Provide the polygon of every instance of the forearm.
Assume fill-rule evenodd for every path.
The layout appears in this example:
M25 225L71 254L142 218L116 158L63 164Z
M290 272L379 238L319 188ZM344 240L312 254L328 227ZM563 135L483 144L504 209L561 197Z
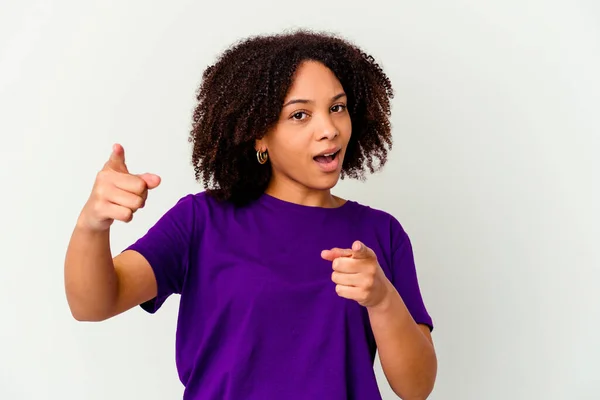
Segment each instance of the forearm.
M110 248L109 231L96 232L84 227L78 222L71 237L65 258L64 273L66 295L69 306L74 317L79 320L97 321L106 318L111 312L115 305L118 292L118 280L115 271Z
M437 361L434 346L417 325L410 314L400 295L390 283L388 289L389 293L379 305L368 309L370 321L374 334L383 370L391 387L398 396L405 400L426 399L432 391L437 371Z

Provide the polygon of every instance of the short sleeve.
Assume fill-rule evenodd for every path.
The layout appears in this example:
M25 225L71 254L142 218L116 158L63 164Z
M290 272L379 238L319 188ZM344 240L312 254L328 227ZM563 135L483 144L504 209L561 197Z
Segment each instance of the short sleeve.
M423 324L428 326L431 332L433 329L433 321L424 303L419 284L411 241L408 235L396 220L392 228L392 266L391 270L392 278L392 283L399 293L413 318L417 324Z
M140 305L144 310L150 313L155 313L171 294L180 294L186 274L190 258L191 240L193 236L194 220L193 195L187 195L181 199L171 208L140 238L124 250L133 250L144 256L149 263L154 273L157 284L157 297Z

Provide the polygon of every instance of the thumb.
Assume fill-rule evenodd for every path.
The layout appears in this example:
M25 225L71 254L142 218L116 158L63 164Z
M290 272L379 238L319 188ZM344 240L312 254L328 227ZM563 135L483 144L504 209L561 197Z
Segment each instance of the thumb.
M108 161L107 166L117 171L122 172L129 172L125 163L125 159L124 148L118 143L113 145L112 152Z
M372 255L372 250L367 247L366 245L359 241L355 241L352 246L353 256L353 258L357 259L361 259L368 258Z
M161 178L157 175L149 173L146 173L138 175L142 180L144 180L148 188L149 189L153 189L157 187L161 182Z

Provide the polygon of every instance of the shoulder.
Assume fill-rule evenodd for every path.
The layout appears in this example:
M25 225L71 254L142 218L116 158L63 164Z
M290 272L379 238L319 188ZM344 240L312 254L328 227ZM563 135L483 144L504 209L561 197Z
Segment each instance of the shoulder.
M183 212L193 212L214 211L228 209L232 208L234 206L229 202L223 201L219 201L209 195L209 193L205 191L201 191L199 192L189 193L182 196L178 199L172 208L180 210Z
M384 253L394 254L398 249L404 248L408 244L410 247L410 238L404 226L396 216L388 211L355 201L349 199L349 205L348 210L356 224L360 226L360 230L367 236L376 237L378 242Z
M348 200L350 211L359 218L361 222L379 230L387 230L389 233L394 235L405 234L404 228L397 217L390 212L352 200Z
M204 226L213 222L223 222L235 214L235 207L231 202L218 200L212 196L206 191L189 193L179 197L166 214L170 214L178 219L185 220L187 224L193 225L197 228Z

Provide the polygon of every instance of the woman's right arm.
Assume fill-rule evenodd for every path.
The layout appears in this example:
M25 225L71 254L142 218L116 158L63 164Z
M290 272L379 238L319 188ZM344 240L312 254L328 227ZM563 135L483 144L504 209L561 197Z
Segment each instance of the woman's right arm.
M92 192L79 217L69 243L65 259L64 272L65 289L68 303L73 317L81 321L103 321L155 297L157 293L157 283L151 266L141 254L131 250L126 251L113 258L110 247L110 227L115 220L130 222L136 210L144 206L149 189L155 188L160 182L160 177L151 174L133 175L129 173L125 164L123 148L116 144L109 160L98 174Z

